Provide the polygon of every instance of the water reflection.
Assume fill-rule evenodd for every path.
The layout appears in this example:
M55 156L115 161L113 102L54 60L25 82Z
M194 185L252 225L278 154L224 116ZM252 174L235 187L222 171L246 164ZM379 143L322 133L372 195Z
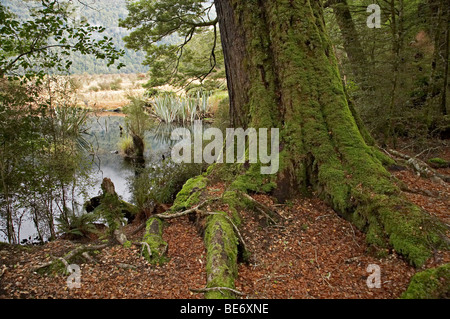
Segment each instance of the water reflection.
M97 196L101 193L100 186L104 177L110 178L114 184L117 193L122 199L132 202L132 195L130 191L129 183L130 179L138 175L144 163L140 162L126 160L120 153L119 144L121 137L121 133L126 135L126 129L120 129L126 127L124 116L114 114L103 116L91 116L88 122L90 135L86 139L92 144L92 148L91 152L85 154L87 160L89 160L92 166L91 178L87 186L74 192L74 197L69 200L69 207L74 211L81 211L83 203L90 198ZM176 142L170 139L172 131L179 126L173 124L155 123L149 131L147 131L144 138L145 142L144 160L146 165L156 165L164 159L170 157L170 150ZM34 237L36 232L33 222L30 220L24 220L21 226L19 241ZM5 236L0 232L0 241L6 241ZM186 127L193 133L193 125ZM208 125L204 125L203 129L207 129Z

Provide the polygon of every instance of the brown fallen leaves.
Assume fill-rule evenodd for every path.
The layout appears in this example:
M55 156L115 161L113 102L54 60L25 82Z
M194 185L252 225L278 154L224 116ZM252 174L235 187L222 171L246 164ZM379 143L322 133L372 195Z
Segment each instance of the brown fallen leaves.
M205 255L203 241L186 217L173 221L169 221L165 229L164 238L169 244L168 256L171 260L164 265L156 266L150 266L140 254L139 248L135 247L127 248L120 246L114 246L106 248L96 255L97 264L81 264L81 289L68 289L66 281L68 277L63 275L51 276L44 276L33 273L32 269L44 262L51 259L45 255L59 256L75 247L70 242L60 240L46 244L44 247L34 247L29 250L14 248L2 249L0 255L0 264L5 264L7 269L1 279L0 288L0 298L111 298L142 299L146 298L157 299L170 299L201 298L201 295L194 294L188 290L192 287L203 287L207 283L204 275ZM138 233L135 238L142 238L143 233ZM134 267L124 267L126 265Z
M417 270L410 266L394 252L384 259L378 259L368 254L364 235L318 199L298 199L286 205L274 205L270 197L265 195L251 195L254 199L276 211L282 217L278 225L267 226L264 215L250 211L241 211L243 222L241 228L241 233L252 256L249 264L240 264L236 289L245 293L247 298L293 299L324 298L398 298L406 288L411 278ZM111 246L94 255L98 263L81 264L81 289L69 289L66 284L67 276L60 275L56 276L39 275L31 271L37 266L50 260L52 256L61 256L76 246L67 240L58 240L39 247L25 248L6 246L0 246L0 298L119 298L134 299L138 298L165 299L203 298L203 294L194 294L188 289L206 286L205 263L206 251L196 225L185 216L167 222L163 237L169 244L168 254L170 261L163 265L151 266L140 256L138 247ZM411 171L401 171L394 174L412 189L429 190L433 196L414 193L406 193L410 200L449 224L449 187L416 177ZM365 270L372 263L381 268L381 288L368 288L367 279L371 273ZM437 252L426 267L434 266L450 261L448 252ZM226 186L219 183L208 187L208 195L219 196ZM138 225L130 225L126 230L130 235ZM143 234L141 230L132 240L139 241Z
M250 214L245 213L246 222L244 223L249 246L254 253L251 265L241 265L239 269L240 279L237 288L248 294L251 298L289 299L312 298L396 298L405 290L410 278L414 273L414 269L409 266L395 254L386 259L377 259L366 254L367 247L362 233L358 231L348 222L339 217L335 212L318 200L305 200L292 202L291 207L285 207L281 213L285 218L279 227L269 227L258 230L259 221ZM371 263L381 266L381 289L369 289L367 285L367 277L372 273L365 270Z

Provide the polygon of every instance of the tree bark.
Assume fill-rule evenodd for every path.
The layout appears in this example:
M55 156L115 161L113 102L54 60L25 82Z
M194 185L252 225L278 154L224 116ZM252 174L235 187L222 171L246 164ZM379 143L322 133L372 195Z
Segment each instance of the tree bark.
M145 258L152 264L160 264L166 261L165 255L168 247L168 243L164 241L163 236L163 223L161 219L152 217L147 221L145 234L143 238L143 243L145 243L142 252Z
M280 128L280 171L269 178L257 178L258 164L249 166L243 176L236 177L242 190L246 182L252 181L251 190L270 191L281 202L311 187L338 212L367 233L367 240L381 251L393 246L396 251L404 255L415 265L421 266L431 254L428 237L432 236L434 244L442 243L433 222L418 209L403 198L399 188L392 183L390 175L381 164L379 152L366 144L350 110L339 72L336 58L327 35L320 1L215 0L219 21L226 66L232 118L234 127ZM260 181L260 189L253 184L255 180Z
M447 105L448 74L449 54L449 42L450 10L447 1L443 0L429 0L428 3L432 12L435 13L435 17L431 21L434 26L434 53L432 63L432 71L430 77L430 82L426 105L426 115L429 126L433 124L434 120L433 117L440 116L448 114Z
M233 291L235 288L235 279L237 275L237 239L233 227L227 218L225 213L217 213L208 217L205 232L205 244L207 251L207 261L206 265L207 277L207 289L211 289L205 292L205 299L231 299L236 298ZM214 288L219 288L225 287L232 290L214 290Z
M368 63L366 56L358 35L356 27L351 14L349 6L346 0L333 0L329 2L334 12L336 19L338 25L342 35L344 47L346 53L356 82L364 89L366 88L365 80L366 70Z

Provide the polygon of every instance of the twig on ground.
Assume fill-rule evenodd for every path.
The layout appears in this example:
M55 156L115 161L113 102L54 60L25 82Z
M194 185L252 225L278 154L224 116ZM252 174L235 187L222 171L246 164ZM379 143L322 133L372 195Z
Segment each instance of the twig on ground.
M189 290L196 293L203 293L213 291L218 291L222 293L223 293L222 291L224 290L232 292L237 295L242 296L243 296L247 295L235 289L230 288L226 287L211 287L213 288L208 288L194 289L190 288Z

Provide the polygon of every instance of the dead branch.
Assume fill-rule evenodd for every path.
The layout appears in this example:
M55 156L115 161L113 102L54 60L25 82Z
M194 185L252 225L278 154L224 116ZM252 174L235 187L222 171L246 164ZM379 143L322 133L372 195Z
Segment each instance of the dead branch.
M0 270L0 278L3 276L7 269L6 265L3 265L1 269Z
M226 287L212 287L214 288L210 288L194 289L190 288L189 290L195 293L203 293L213 291L218 291L222 293L223 293L222 290L225 290L230 291L237 295L242 296L243 296L247 295L235 289L230 288Z
M120 263L116 266L119 268L129 270L127 269L136 270L137 268L137 267L133 265L122 263Z
M70 264L66 261L69 260L75 256L84 252L91 251L99 250L104 248L108 246L107 244L102 244L104 245L94 245L96 246L83 245L76 248L68 253L63 257L52 257L55 259L51 261L40 265L34 268L33 271L37 271L43 268L51 266L54 262L56 260L60 260L66 267L66 269L69 265Z
M220 199L218 198L214 198L212 199L206 200L194 207L184 211L176 213L165 213L153 215L152 217L156 218L165 219L171 219L176 218L195 213L199 212L200 209L208 203Z
M97 263L97 262L92 256L88 255L90 254L86 251L82 253L82 256L87 260L92 263Z
M420 190L422 189L415 189L417 188L412 189L408 187L405 185L400 185L400 189L405 192L414 194L418 194L424 196L439 199L444 199L448 200L448 197L444 196L440 196L442 195L438 193L440 192L434 192L426 189Z
M397 157L406 160L409 165L413 167L413 168L419 175L427 177L432 179L442 184L442 183L447 182L445 183L450 183L450 176L438 173L427 164L423 161L415 157L410 156L392 149L387 149L389 150L381 149L392 158Z
M241 193L241 195L253 203L258 211L261 213L274 224L278 224L272 216L278 215L267 206L259 202L254 199L249 195L245 193Z

